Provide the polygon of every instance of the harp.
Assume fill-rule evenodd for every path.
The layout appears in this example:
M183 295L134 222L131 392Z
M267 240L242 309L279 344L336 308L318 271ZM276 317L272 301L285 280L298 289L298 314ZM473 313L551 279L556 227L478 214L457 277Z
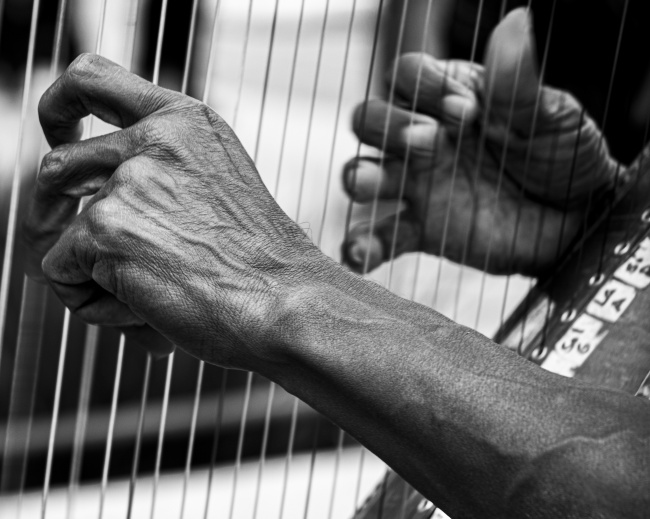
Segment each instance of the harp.
M85 326L67 314L46 290L23 278L17 225L24 202L24 187L35 172L41 145L33 124L34 84L50 81L63 64L67 47L102 53L161 83L204 98L232 124L258 165L268 187L288 214L297 220L328 255L338 256L349 206L335 178L346 159L358 153L358 144L347 130L347 117L355 103L376 89L382 44L394 37L384 56L404 51L406 36L427 30L433 0L420 2L426 10L420 27L407 26L408 8L417 2L271 0L267 1L195 0L178 11L181 2L122 0L3 3L3 35L21 5L26 49L15 74L25 79L18 90L22 103L14 126L16 157L2 191L4 263L0 293L0 440L2 460L0 510L3 517L133 517L256 516L262 513L281 517L351 515L359 505L358 517L445 517L438 510L381 465L335 427L289 395L256 376L202 365L180 353L158 363L128 345L114 332ZM650 330L643 318L649 306L650 237L650 181L646 173L648 153L641 153L647 125L642 120L639 129L612 143L627 161L640 154L628 171L629 183L616 190L605 214L596 216L555 272L539 282L519 277L497 278L421 255L401 258L370 275L376 281L482 331L547 368L641 395L650 393ZM623 77L638 36L633 27L647 10L638 1L602 2L601 14L610 16L604 70L604 99L592 109L601 124L627 128L622 120L632 107L643 113L629 84L642 85L644 79ZM531 2L458 0L451 20L454 37L449 51L476 60L490 27L511 7ZM565 48L575 16L558 0L539 8L538 46L548 63L547 79L560 82L571 71L551 66ZM36 66L39 42L51 50L44 73ZM170 34L183 25L182 36L172 40ZM182 63L174 71L173 55ZM92 122L91 132L104 131ZM364 499L378 479L378 488Z

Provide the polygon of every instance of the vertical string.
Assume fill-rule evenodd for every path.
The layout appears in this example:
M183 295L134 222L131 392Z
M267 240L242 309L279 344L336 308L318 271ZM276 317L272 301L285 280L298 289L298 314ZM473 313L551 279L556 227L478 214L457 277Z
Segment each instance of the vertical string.
M18 324L18 333L15 362L10 398L9 414L7 420L5 444L5 458L2 469L2 485L4 489L8 483L14 467L11 457L13 451L19 451L18 496L18 518L22 513L22 501L27 469L28 451L31 437L42 342L47 290L45 286L35 282L24 276L23 281L22 298ZM66 4L65 0L59 1L56 20L53 55L50 76L53 81L59 63L63 20ZM26 413L26 424L24 434L12 435L13 418ZM35 20L38 16L38 5L34 4L33 11L32 26L30 30L30 40L36 31ZM33 44L30 53L29 49L26 76L33 63ZM0 25L5 3L3 0L0 3ZM23 96L28 95L30 79L26 84ZM31 376L31 381L21 380L25 376ZM0 356L2 348L2 334L0 334ZM11 445L17 442L21 447Z
M460 123L458 133L453 162L449 196L446 210L441 241L439 257L443 259L446 248L452 207L452 198L456 185L456 180L461 153L463 139L467 130L467 125L464 117ZM476 62L476 55L478 43L478 39L484 7L484 0L480 0L478 8L469 62ZM432 307L436 309L438 300L443 261L441 260L438 265Z
M503 145L501 155L499 159L499 166L495 198L491 215L492 227L494 227L496 214L498 213L507 159L511 130L516 98L515 93L518 87L520 79L523 54L518 59L516 68L512 99L509 106ZM491 258L494 234L490 233L480 282L477 313L476 314L474 328L478 329L482 308L483 299L487 278L487 271ZM555 16L555 12L556 0L553 0L550 21L544 53L544 62L549 52L553 21ZM502 1L500 18L505 17L506 4L506 0ZM504 293L504 299L502 309L504 312L507 299L507 288ZM543 75L543 71L540 75L540 80L539 87L542 88ZM464 254L465 256L468 244L464 243ZM456 299L456 309L458 305L458 291ZM541 66L545 70L545 63ZM509 281L510 280L506 280L506 288ZM469 242L469 232L467 239Z
M306 170L306 165L314 115L318 82L321 68L323 47L329 10L329 0L326 0L323 22L321 28L318 53L308 119L308 125L305 148L301 170L298 193L298 201L295 220L299 222L299 217ZM275 383L269 382L269 394L267 402L261 451L256 479L254 506L254 519L257 517L259 502L260 484L266 457L266 453L271 416L273 397L275 390ZM276 180L276 185L274 197L277 198L285 142L288 117L291 103L296 67L298 50L301 33L304 11L304 0L302 1L300 10L292 66L291 76L281 146L281 153ZM258 129L258 141L256 145L256 153L258 148L261 125L261 120ZM292 424L297 423L297 416L292 415ZM298 407L295 403L292 412L297 413ZM289 466L287 465L284 477L287 478ZM268 76L269 66L266 71Z
M146 359L145 370L138 416L135 443L135 448L129 484L129 488L127 510L127 518L132 519L134 497L140 457L144 425L145 412L151 374L152 355L148 352Z
M237 128L238 119L240 104L242 97L243 84L248 54L248 46L251 26L252 18L253 0L249 0L246 25L243 44L242 56L240 66L240 73L238 85L238 92L235 104L233 116L233 122L232 126L234 130Z
M360 119L363 123L357 145L355 160L360 158L363 135L365 132L365 124L367 108L376 61L380 31L383 15L383 0L379 0L375 22L368 74ZM358 502L361 481L365 459L365 448L362 447L359 458L358 469L358 475L355 494L355 509ZM352 200L349 201L347 210L343 243L347 243L349 234L352 216L353 204ZM353 172L353 184L356 180L356 168ZM364 267L363 272L365 275L367 261L364 261Z
M276 201L279 195L279 189L284 163L284 154L288 127L288 123L295 80L299 47L299 42L302 34L305 0L301 0L298 22L291 68L287 101L284 115L280 147L280 151L276 176L276 180L273 195Z
M21 152L24 140L25 128L30 99L30 95L33 77L35 47L38 17L40 9L40 0L33 0L26 67L22 98L21 112L12 181L5 246L0 283L0 362L2 357L6 324L9 288L11 283L11 273L15 240L22 170Z
M97 327L93 326L86 326L86 343L92 346L88 348L85 348L82 366L82 374L77 409L77 417L75 427L73 446L73 452L69 479L66 517L70 517L73 512L81 469L83 454L83 446L88 418L88 414L92 384L92 374L95 366L97 337L99 331ZM88 337L88 335L95 335L95 337Z
M289 471L292 460L297 424L298 412L300 401L297 397L293 402L293 406L291 414L291 421L284 466L283 475L280 505L278 519L283 519L288 483L288 479Z
M124 334L120 334L113 391L111 402L111 406L105 453L100 491L99 517L102 518L104 513L104 507L108 481L110 463L112 451L113 436L116 418L120 384L121 380L126 339ZM125 59L128 64L128 69L132 70L135 57L136 39L139 9L139 0L133 0L127 22L128 34L126 39L129 43L125 53ZM98 51L101 44L101 35L98 39ZM103 33L103 24L99 34ZM102 19L105 19L105 12L104 15ZM148 380L148 374L145 378Z
M210 464L208 472L206 499L204 509L203 519L208 519L208 515L211 499L212 484L218 451L219 440L223 414L223 406L225 391L226 393L228 370L226 369L221 369L222 379L217 400L217 406L215 416L214 431L214 435L210 460Z
M167 367L164 392L159 429L154 475L152 496L151 503L150 519L153 519L155 512L156 499L160 475L160 469L161 465L165 430L168 407L169 397L174 361L175 353L172 353L167 359Z
M171 384L175 354L171 353L167 359L167 367L165 379L164 391L158 435L152 494L150 514L150 518L153 519L155 512L155 507L161 467L165 428L168 408L169 395ZM162 60L162 51L168 5L168 0L162 0L155 56L152 84L159 85L161 64Z
M409 2L405 1L402 8L396 48L391 75L388 97L388 106L392 106L394 101L396 80L399 63L398 59L401 54L401 51ZM385 152L387 144L392 112L388 109L384 122L382 142L380 150L378 170L382 170L385 163ZM377 183L374 194L371 209L370 225L368 231L368 239L371 239L374 232L377 215L379 198L379 183ZM368 247L365 254L362 275L365 276L368 272L371 247ZM354 177L353 186L356 181L356 167L353 176ZM364 118L362 119L364 127L366 123Z
M305 151L303 158L299 183L298 198L298 202L296 212L296 222L299 222L306 172L310 144L312 131L314 114L317 96L318 84L321 70L323 50L330 5L329 0L325 0L325 8L323 20L321 28L318 52L316 64L316 71L313 84L308 120L307 133L305 143Z
M113 435L117 409L118 397L122 370L125 340L125 336L121 333L118 351L117 368L114 380L111 409L110 413L108 430L107 435L107 442L103 467L100 495L100 500L99 519L102 519L104 515L104 507L108 481L109 471L112 449Z
M275 392L275 384L271 383L269 388L264 423L263 436L261 448L261 452L256 477L255 489L254 506L253 519L257 519L260 494L260 484L265 463L271 419L272 405Z
M193 453L196 430L203 378L205 365L203 361L199 361L197 374L197 378L192 413L185 469L181 503L181 519L185 514L185 506ZM216 38L220 5L220 0L217 0L213 19L208 60L208 64L203 96L203 102L207 105L211 83L212 70L216 45ZM188 39L183 85L181 90L183 94L187 93L188 81L191 63L193 41L197 16L197 11L198 1L195 0L192 13L191 20L190 33Z
M327 177L325 189L325 195L317 245L319 249L321 248L326 222L330 189L333 175L333 166L341 112L343 96L347 73L352 33L355 17L357 0L353 0L346 35L346 39L341 76L337 97L332 142L330 149L327 168ZM339 428L335 458L335 463L328 508L328 519L332 519L333 508L336 491L336 484L340 467L340 464L343 453L343 445L345 434L343 430ZM288 468L287 466L284 475L285 479ZM292 415L292 426L295 421ZM283 496L286 491L283 486ZM297 405L294 406L297 412Z
M46 464L45 483L43 491L42 504L42 517L45 518L51 476L56 432L58 424L58 419L65 361L68 339L71 314L67 308L64 313L63 326L61 337L61 343L55 390L55 395ZM105 21L107 1L103 0L100 12L101 13L97 37L96 48L98 54L100 52L103 36ZM86 337L87 341L84 349L90 352L89 356L94 357L96 345L97 335L93 333L88 333ZM92 118L91 120L88 133L92 135Z
M383 6L383 0L379 0L375 22L373 37L368 74L362 108L360 120L363 121L360 135L357 141L357 147L355 157L355 161L359 159L361 153L362 139L365 132L365 124L367 108L367 104L370 96L370 92L372 84L372 80L375 69L376 59L379 41L379 37L382 20ZM343 243L347 243L352 218L353 204L352 200L349 201L347 210L344 231ZM353 184L356 179L356 168L353 172Z
M268 50L266 61L259 120L253 154L253 162L257 163L260 148L262 128L264 119L268 90L272 56L274 48L279 8L279 0L275 0ZM236 494L238 489L239 475L241 468L243 445L246 429L246 424L251 392L253 377L253 372L248 372L246 382L246 387L240 425L240 433L239 435L233 477L233 486L230 503L229 514L229 519L233 518ZM239 106L244 71L242 69L242 74L240 84L240 94L238 97L236 106ZM247 26L247 39L250 29L250 11ZM269 391L271 395L274 389L272 383ZM244 48L247 49L247 41ZM244 64L246 55L244 52Z
M406 143L405 157L404 155L396 207L399 208L404 198L408 166L412 149L410 135ZM389 268L386 286L389 290L391 288L394 263L400 218L400 214L398 210L393 230L390 253L389 256ZM420 89L423 66L424 62L420 60L416 76L416 81L413 99L413 104L410 114L409 126L413 126L414 122ZM432 4L432 0L428 0L424 20L421 52L424 54L428 43L428 24L431 16ZM448 70L445 66L445 74L443 80L443 84L445 84ZM375 193L377 199L379 195L379 184L377 184ZM430 172L430 181L432 182L434 174L433 168ZM434 150L438 141L438 134L434 139ZM416 275L414 278L414 284L417 277L417 269L420 265L416 265ZM433 185L428 185L430 190ZM427 195L431 191L426 191ZM427 204L427 213L428 211L428 202Z
M353 25L354 24L357 0L352 0L351 12L347 30L342 73L337 97L333 136L328 161L324 203L321 219L320 231L317 244L320 249L326 221L328 207L329 195L333 173L333 165L341 113L343 96L347 73Z

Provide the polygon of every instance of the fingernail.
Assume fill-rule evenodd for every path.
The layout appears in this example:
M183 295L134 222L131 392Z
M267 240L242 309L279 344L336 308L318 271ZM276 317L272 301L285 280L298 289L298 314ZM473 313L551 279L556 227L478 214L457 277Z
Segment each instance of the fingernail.
M383 244L375 234L370 235L364 232L363 234L356 237L347 247L347 262L351 268L359 272L370 271L382 263L383 259Z
M462 120L469 121L473 119L477 108L476 100L463 96L453 94L446 96L443 100L443 110L448 122L459 124Z
M433 152L435 145L435 139L439 125L436 123L431 123L427 124L414 124L407 127L403 130L402 138L404 139L405 150L407 146L412 152L416 152L422 154L429 154Z
M355 164L350 166L346 171L346 189L351 197L356 201L365 201L374 199L376 195L377 186L381 179L381 168L377 163L367 160L360 160Z

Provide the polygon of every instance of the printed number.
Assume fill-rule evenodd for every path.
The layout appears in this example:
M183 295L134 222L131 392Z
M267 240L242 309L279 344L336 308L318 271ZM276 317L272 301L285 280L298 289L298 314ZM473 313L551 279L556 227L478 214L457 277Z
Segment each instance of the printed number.
M605 284L599 291L596 296L589 304L587 308L587 313L593 316L606 321L613 322L617 321L633 301L635 297L636 293L635 289L619 281L612 279Z
M637 248L634 253L624 264L619 267L615 273L615 277L627 284L639 289L644 289L650 286L650 239L646 238Z
M541 366L549 371L569 377L574 376L576 371L586 360L590 356L606 335L608 331L601 331L605 323L586 314L582 314L576 320L573 325L556 344L554 348L545 359Z

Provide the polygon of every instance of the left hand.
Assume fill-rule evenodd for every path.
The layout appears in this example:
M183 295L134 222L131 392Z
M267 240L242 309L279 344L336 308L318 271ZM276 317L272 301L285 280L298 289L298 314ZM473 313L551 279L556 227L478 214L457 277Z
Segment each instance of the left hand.
M295 296L295 289L318 278L319 273L333 264L312 245L300 228L281 211L263 184L254 165L229 126L208 107L188 97L154 86L101 57L87 55L79 57L41 99L39 112L43 129L53 149L44 159L24 231L29 250L27 270L32 277L47 279L64 304L86 322L117 327L149 348L163 354L170 351L170 346L161 346L158 334L203 360L231 367L253 369L257 360L275 358L268 349L282 343L281 333L286 299ZM90 113L124 129L115 133L78 142L82 129L79 120ZM80 197L92 196L77 217Z
M353 270L366 272L403 253L418 251L435 254L496 274L520 273L535 276L551 269L583 227L589 210L602 210L598 195L622 184L626 173L610 155L601 130L570 93L541 85L531 21L525 8L511 11L494 30L488 43L484 66L460 60L438 60L425 54L408 54L399 58L396 68L395 87L396 105L375 99L357 107L352 128L363 142L384 152L383 160L360 158L348 162L343 180L350 197L364 204L380 198L406 204L405 210L376 222L364 222L349 231L343 250L345 260Z

